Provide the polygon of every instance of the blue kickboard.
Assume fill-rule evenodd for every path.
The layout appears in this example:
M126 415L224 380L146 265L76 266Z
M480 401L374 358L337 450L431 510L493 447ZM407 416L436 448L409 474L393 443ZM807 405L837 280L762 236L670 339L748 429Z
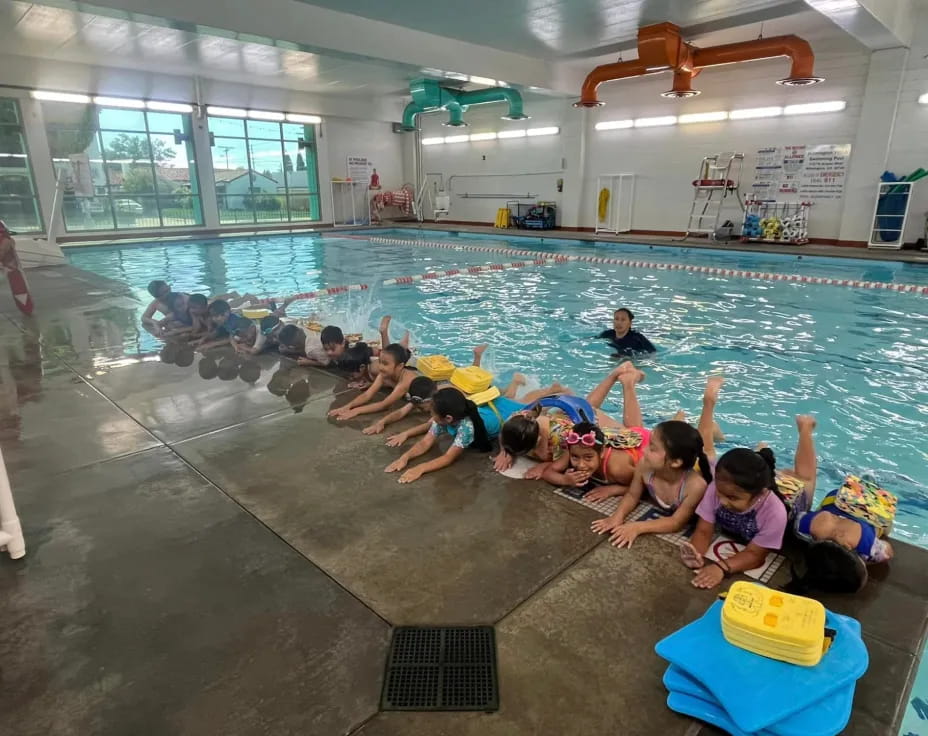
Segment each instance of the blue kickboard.
M752 653L728 643L724 638L721 628L722 601L716 601L702 617L659 642L655 648L658 655L680 668L708 690L740 729L749 733L765 729L847 687L861 677L867 669L869 660L866 648L860 637L860 624L850 618L827 612L826 624L837 631L833 644L816 667L804 667L783 662Z
M693 696L672 691L667 697L667 706L673 711L712 725L733 736L770 736L770 731L763 731L751 733L739 729L724 710L716 704L709 703Z
M842 732L850 719L856 682L851 685L792 715L760 732L765 736L833 736ZM720 711L726 720L737 730L726 712L710 692L675 665L670 665L664 675L663 682L670 692L700 700ZM710 721L717 725L716 721Z

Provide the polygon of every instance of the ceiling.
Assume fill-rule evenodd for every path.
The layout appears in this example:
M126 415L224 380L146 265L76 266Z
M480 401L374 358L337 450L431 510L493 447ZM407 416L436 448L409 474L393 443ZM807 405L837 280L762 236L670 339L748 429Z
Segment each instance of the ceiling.
M497 49L548 59L575 55L604 53L611 46L635 40L639 26L668 21L688 29L712 30L713 24L740 25L752 19L759 20L805 7L803 2L791 0L503 0L468 0L455 8L436 0L394 0L390 2L372 2L368 0L299 0L305 3Z
M348 60L336 56L311 53L271 39L241 40L236 34L213 28L190 31L168 27L165 21L152 17L141 20L137 14L128 19L10 0L0 0L0 48L5 53L98 65L110 65L143 70L155 69L168 74L215 76L231 78L244 83L284 86L309 92L338 95L395 94L408 90L408 80L420 75L417 68L405 65Z

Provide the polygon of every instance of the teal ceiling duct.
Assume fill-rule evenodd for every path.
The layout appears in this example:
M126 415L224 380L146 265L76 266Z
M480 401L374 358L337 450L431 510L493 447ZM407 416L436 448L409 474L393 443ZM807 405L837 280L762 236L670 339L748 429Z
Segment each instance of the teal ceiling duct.
M415 79L410 84L410 93L413 101L407 105L403 114L402 128L407 131L416 131L416 119L419 114L445 109L449 111L449 119L445 126L458 127L467 125L463 118L464 109L470 105L498 102L506 102L509 107L508 114L502 118L512 120L528 119L523 110L523 102L519 91L509 88L489 88L466 92L442 87L438 81L427 79Z

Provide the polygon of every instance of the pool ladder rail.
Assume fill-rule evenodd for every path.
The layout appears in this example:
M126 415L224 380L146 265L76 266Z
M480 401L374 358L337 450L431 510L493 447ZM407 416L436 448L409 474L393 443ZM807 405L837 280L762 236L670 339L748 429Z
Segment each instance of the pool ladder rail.
M707 235L709 239L713 239L719 226L722 211L729 197L733 194L743 214L745 207L740 190L740 183L743 167L744 153L724 152L702 158L698 176L693 182L694 194L684 239L692 235Z

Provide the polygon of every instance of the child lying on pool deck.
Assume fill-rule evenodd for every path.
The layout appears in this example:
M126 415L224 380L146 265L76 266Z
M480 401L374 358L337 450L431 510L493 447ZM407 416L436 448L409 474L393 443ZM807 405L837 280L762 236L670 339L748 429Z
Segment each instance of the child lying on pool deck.
M400 400L408 393L411 382L417 375L415 369L408 365L411 357L409 350L401 344L394 343L386 346L381 352L378 361L377 374L372 384L363 392L342 407L329 411L328 415L339 421L344 421L360 415L379 412L389 408ZM375 396L383 388L392 389L385 398L374 401Z
M678 419L660 423L651 431L651 440L645 451L643 460L636 468L630 488L613 514L592 524L592 530L598 534L611 533L610 542L617 547L630 547L640 534L679 532L687 526L712 479L710 462L705 454L703 437L707 432L711 438L715 431L713 415L710 411L701 415L699 430ZM666 515L661 518L637 522L625 522L644 495ZM590 500L600 500L605 497L603 490L588 493L584 498ZM714 391L721 378L709 377L707 392ZM571 466L575 467L580 463L574 458L582 452L571 446Z
M609 373L585 400L575 396L567 395L543 399L530 408L511 417L504 425L500 435L501 451L495 460L494 466L499 472L508 469L516 456L525 455L541 462L524 475L528 479L547 477L548 481L562 486L570 482L564 475L569 465L566 437L576 423L583 421L595 423L607 437L620 444L622 452L616 453L611 461L611 485L622 486L611 495L617 495L628 487L649 440L650 432L642 427L642 418L635 387L644 378L644 374L627 361ZM623 424L603 412L600 407L616 383L621 383L623 388Z

